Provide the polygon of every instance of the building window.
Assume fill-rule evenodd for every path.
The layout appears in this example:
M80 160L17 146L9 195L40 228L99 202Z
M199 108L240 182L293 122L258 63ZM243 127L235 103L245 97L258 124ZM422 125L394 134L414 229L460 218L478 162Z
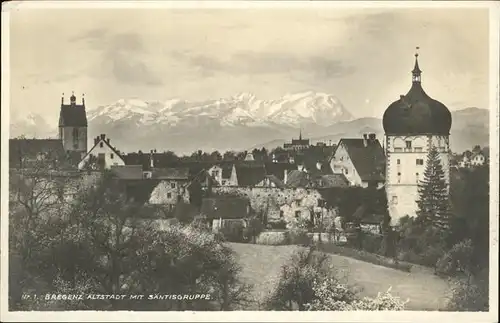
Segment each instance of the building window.
M349 173L348 169L345 169L345 174L349 174Z
M284 218L284 211L282 210L280 210L280 215L279 216L280 218Z
M114 154L112 152L110 155L111 160L112 159L114 158Z
M424 162L423 159L416 159L416 165L423 165Z
M397 174L398 177L397 182L400 183L401 181L401 174L399 171Z
M400 159L397 159L397 164L400 165L401 163Z
M299 218L301 214L301 211L299 210L297 211L295 211L295 218Z
M216 177L218 177L219 173L219 171L218 170L214 170L213 172L213 176Z
M170 193L167 193L167 198L170 199L172 198L172 193L168 192Z
M176 186L175 182L172 182L171 184L171 188L175 188Z
M417 171L416 176L416 180L418 183L419 178L419 174Z
M412 147L412 142L411 141L407 141L405 142L406 146L407 149L411 149Z
M101 147L99 148L103 148L103 142L100 142L99 146Z

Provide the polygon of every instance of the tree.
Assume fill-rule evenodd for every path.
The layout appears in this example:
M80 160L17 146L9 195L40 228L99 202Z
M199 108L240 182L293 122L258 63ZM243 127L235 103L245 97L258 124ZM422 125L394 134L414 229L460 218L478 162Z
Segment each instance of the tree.
M233 161L235 158L235 152L233 151L227 151L225 152L224 152L223 156L223 160L228 161Z
M448 229L450 224L450 211L448 184L445 179L445 175L437 149L433 145L428 154L426 167L424 173L423 179L418 183L418 190L419 198L417 201L418 208L417 213L417 218L422 226L432 225L442 232Z
M210 158L211 161L218 161L222 160L222 156L219 151L215 151L211 153Z

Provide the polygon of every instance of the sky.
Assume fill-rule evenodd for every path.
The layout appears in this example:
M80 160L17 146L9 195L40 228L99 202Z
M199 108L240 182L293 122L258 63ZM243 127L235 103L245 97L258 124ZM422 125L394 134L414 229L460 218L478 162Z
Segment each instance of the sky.
M263 99L277 99L288 93L314 91L334 94L355 117L381 117L387 106L409 90L416 46L420 47L419 65L422 70L422 84L427 93L453 110L471 107L488 108L488 76L489 48L488 13L486 9L406 9L274 8L268 9L25 9L11 12L10 38L11 118L22 118L30 113L43 114L48 121L57 120L62 92L68 98L73 90L79 99L84 92L87 109L112 103L122 98L139 98L145 100L164 100L175 98L202 100L233 96L241 92L250 92Z

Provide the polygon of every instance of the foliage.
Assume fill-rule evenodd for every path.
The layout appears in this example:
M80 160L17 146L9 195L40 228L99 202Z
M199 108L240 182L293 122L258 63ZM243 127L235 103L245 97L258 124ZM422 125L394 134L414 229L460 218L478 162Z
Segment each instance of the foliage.
M472 263L473 250L472 241L469 239L465 240L456 244L439 259L436 265L436 272L443 275L456 276L454 275L460 274L467 275L472 273L473 261Z
M50 217L48 221L39 221L31 232L23 231L16 221L12 221L11 232L16 232L19 236L13 236L10 254L12 261L10 270L18 272L16 279L20 283L11 285L10 293L13 309L74 309L181 310L232 310L246 301L250 287L239 280L240 269L230 248L225 247L217 236L194 225L184 226L172 225L160 231L145 220L139 220L141 213L146 211L140 206L127 202L122 193L122 185L106 172L95 187L80 189L69 207L56 216ZM68 290L101 294L145 294L154 291L160 294L203 293L213 295L211 300L199 301L185 300L173 302L137 301L92 301L78 302L70 301L46 302L20 301L19 295L35 290L39 293L62 293ZM11 216L23 215L23 208L13 207ZM26 249L27 245L33 246L30 252Z
M313 282L318 279L327 274L328 270L325 265L326 257L324 254L315 254L313 247L306 251L301 251L293 255L289 265L283 265L278 283L274 290L270 293L265 301L265 308L268 310L295 310L293 309L306 310L306 304L313 302L314 297Z
M488 270L485 269L476 275L465 278L461 278L455 281L452 290L451 300L449 301L448 310L453 311L489 311L489 283Z
M361 299L356 298L356 295L344 284L333 278L322 280L321 282L315 281L313 288L315 295L314 301L306 306L307 310L312 311L379 311L383 310L400 311L404 310L405 306L408 301L403 301L390 294L391 288L387 291L383 293L378 293L376 298L365 297Z
M422 226L432 225L441 231L445 231L449 228L451 219L449 200L448 185L445 178L445 175L438 151L433 145L428 153L426 166L422 180L418 183L418 191L419 197L417 201L418 208L417 213L417 217Z
M312 247L307 251L300 251L293 256L290 265L283 266L280 278L277 285L268 297L265 303L267 310L304 310L317 311L358 310L403 310L406 303L391 295L389 289L386 293L380 294L374 299L368 298L359 298L350 286L342 282L334 276L335 270L328 264L326 255L322 253L315 253Z

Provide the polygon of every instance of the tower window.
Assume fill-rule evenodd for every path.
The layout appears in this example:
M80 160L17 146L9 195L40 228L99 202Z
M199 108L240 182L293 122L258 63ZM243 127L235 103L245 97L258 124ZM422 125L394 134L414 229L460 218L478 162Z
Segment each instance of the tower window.
M400 165L401 163L400 159L397 159L397 164Z
M416 159L416 165L423 165L424 162L423 159Z
M412 143L413 142L409 141L404 142L406 143L406 147L407 149L411 149L412 147Z

